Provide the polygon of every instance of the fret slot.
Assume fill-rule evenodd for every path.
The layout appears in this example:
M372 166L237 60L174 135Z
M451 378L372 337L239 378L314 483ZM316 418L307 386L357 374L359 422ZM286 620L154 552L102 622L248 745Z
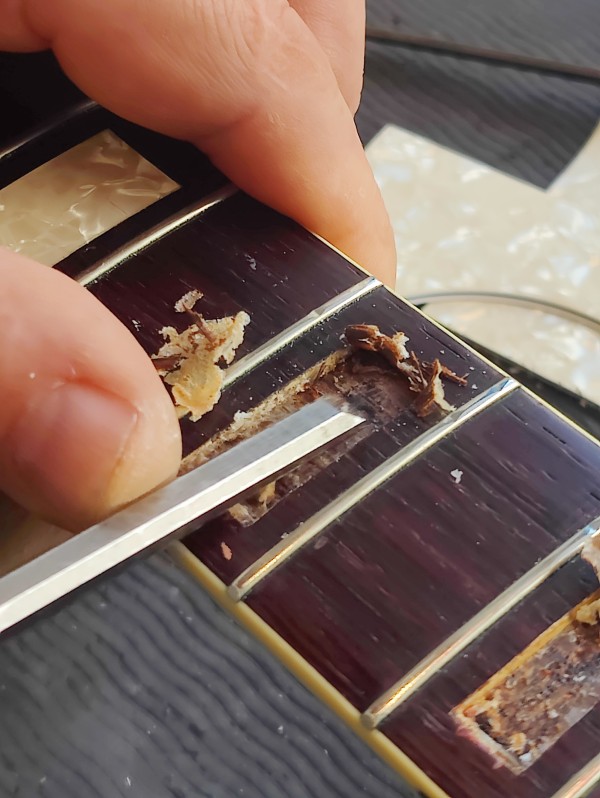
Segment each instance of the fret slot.
M600 592L596 592L555 623L480 688L450 713L457 724L458 732L488 753L493 762L509 768L513 773L520 774L529 768L557 742L567 731L596 706L600 698L600 649L599 626Z
M230 584L228 592L232 599L238 602L260 583L334 522L432 447L480 413L502 399L518 387L517 383L508 378L488 389L461 408L450 413L436 425L425 432L382 465L364 478L278 543Z
M479 637L487 631L522 600L552 575L556 571L579 554L586 542L600 533L600 516L581 530L530 570L456 632L445 640L370 706L363 715L363 722L370 729L376 728L392 713Z

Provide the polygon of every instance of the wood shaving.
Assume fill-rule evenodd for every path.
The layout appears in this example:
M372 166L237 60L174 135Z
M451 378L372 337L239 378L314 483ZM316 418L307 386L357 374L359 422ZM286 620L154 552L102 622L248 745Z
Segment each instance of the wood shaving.
M166 342L152 358L159 373L171 388L172 397L178 409L190 414L192 421L197 421L214 407L220 398L224 376L221 366L230 364L243 340L245 328L250 320L248 314L240 312L233 317L211 320L207 320L193 308L203 295L198 291L190 291L175 304L176 311L190 315L194 322L181 333L172 327L165 327L161 332Z
M231 549L225 542L221 542L221 548L222 554L225 560L229 561L233 558L233 553Z
M377 325L351 325L345 329L345 338L350 347L380 354L395 368L407 378L411 391L416 392L415 409L418 416L424 418L437 409L447 412L455 409L445 398L442 378L463 386L467 384L467 378L459 376L436 359L431 363L419 359L414 351L409 352L406 346L409 339L403 332L398 332L391 336L382 335Z
M450 473L454 480L455 484L460 484L461 481L463 476L463 471L458 469L453 469Z
M187 311L192 311L196 303L203 298L203 293L196 289L189 291L176 302L174 307L177 312L181 313Z
M254 497L245 503L239 503L231 507L229 511L230 516L242 526L248 526L267 513L277 498L277 479L263 487L256 497Z
M582 624L590 626L597 625L600 621L600 598L588 604L585 604L579 607L575 615L576 621Z

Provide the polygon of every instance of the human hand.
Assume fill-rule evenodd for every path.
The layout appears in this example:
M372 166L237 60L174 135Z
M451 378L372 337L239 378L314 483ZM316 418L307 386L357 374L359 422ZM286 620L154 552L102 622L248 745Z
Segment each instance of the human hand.
M52 0L0 0L0 49L25 51L52 48L67 74L89 96L126 119L195 144L238 186L326 239L391 285L396 262L391 227L352 120L361 91L364 48L364 0ZM0 323L4 334L0 360L0 487L23 505L71 529L78 529L175 476L182 453L179 428L171 402L148 358L127 330L83 288L57 272L12 254L0 254Z

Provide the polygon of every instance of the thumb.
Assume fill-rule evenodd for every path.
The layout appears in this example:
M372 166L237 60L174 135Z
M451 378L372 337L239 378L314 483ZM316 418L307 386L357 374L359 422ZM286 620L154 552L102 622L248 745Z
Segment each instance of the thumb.
M4 334L0 354L0 489L32 511L69 529L81 529L176 475L181 455L180 431L174 408L151 362L126 328L84 288L56 271L0 249L0 328Z

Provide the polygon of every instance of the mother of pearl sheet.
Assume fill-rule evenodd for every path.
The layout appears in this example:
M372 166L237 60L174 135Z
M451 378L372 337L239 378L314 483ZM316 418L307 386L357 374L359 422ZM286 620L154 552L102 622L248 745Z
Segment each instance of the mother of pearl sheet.
M0 245L51 266L126 219L180 187L109 130L105 130L60 155L0 190Z
M546 192L402 129L389 125L368 145L368 155L392 218L398 251L398 291L404 296L462 291L479 291L518 295L557 303L599 319L600 311L600 126L578 157ZM543 312L526 310L505 304L495 306L476 301L432 304L426 310L455 331L600 404L600 335L591 329Z

